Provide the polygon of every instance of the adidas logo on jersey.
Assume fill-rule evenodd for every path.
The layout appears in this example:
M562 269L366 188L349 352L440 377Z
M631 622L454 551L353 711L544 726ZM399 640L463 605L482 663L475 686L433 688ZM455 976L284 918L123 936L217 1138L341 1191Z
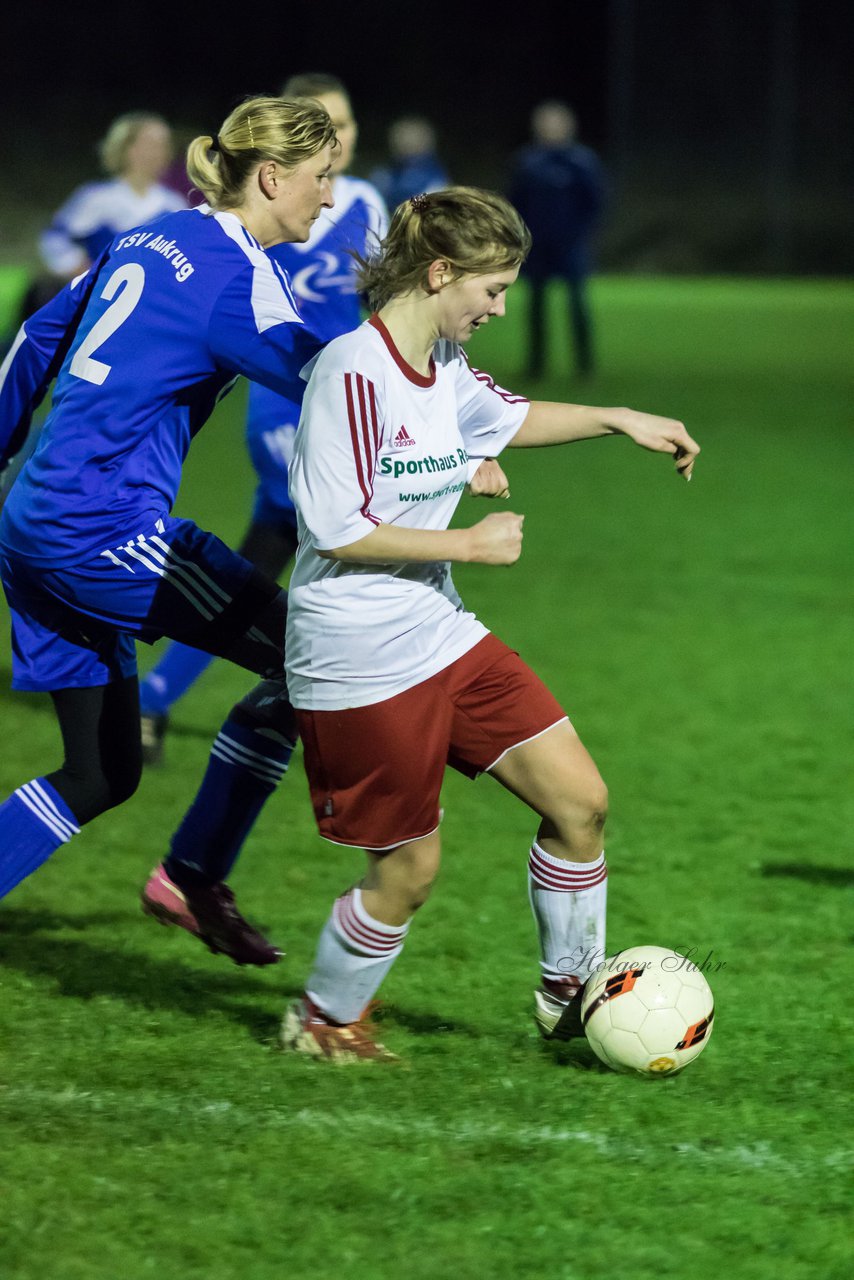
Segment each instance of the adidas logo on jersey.
M396 448L414 447L416 443L407 432L405 426L401 426L398 432L393 438L392 445Z

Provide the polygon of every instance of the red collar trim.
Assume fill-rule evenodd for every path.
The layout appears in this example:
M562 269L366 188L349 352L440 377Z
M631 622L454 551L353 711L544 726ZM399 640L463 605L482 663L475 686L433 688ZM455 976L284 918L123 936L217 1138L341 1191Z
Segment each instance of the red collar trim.
M410 382L419 387L426 388L434 385L436 378L435 362L431 355L429 363L430 371L429 375L423 375L413 368L402 356L395 345L390 333L378 314L374 313L369 318L368 323L374 327L382 338L390 354L398 367Z

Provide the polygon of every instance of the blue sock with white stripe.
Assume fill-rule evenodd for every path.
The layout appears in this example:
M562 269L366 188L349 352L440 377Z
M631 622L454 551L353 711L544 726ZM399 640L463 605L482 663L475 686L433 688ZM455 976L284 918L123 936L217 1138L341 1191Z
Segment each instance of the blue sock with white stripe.
M7 894L40 866L63 844L80 831L75 816L53 787L42 777L25 784L16 790L0 808L0 899Z
M213 660L213 655L178 642L172 642L157 665L140 681L140 707L143 715L163 715L168 713L174 703L186 693Z
M227 879L247 836L265 803L287 770L294 745L272 731L260 731L228 719L221 729L213 745L206 772L196 797L172 840L170 853L164 864L167 875L180 887L189 890L197 886L216 883Z

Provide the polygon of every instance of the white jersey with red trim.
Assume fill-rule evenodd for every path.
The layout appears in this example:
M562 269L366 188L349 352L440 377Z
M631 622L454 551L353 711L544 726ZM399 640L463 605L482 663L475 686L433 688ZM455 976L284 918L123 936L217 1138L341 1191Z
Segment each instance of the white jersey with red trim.
M480 458L497 456L519 430L530 402L497 386L488 375L471 367L458 343L437 342L428 375L420 375L401 358L380 318L374 315L356 330L330 342L313 364L290 470L290 493L298 515L299 548L290 586L286 651L289 694L295 706L319 711L366 705L387 699L425 680L458 659L488 632L464 607L453 584L448 562L365 565L323 559L319 552L352 544L383 522L427 530L447 529L465 486Z

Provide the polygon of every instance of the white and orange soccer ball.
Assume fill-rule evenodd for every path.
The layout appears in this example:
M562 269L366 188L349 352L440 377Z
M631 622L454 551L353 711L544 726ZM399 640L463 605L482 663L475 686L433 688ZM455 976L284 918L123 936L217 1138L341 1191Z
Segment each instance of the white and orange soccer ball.
M586 983L581 1009L582 1021L587 1039L597 1056L608 1066L621 1072L636 1072L646 1076L671 1076L699 1056L709 1041L713 1027L714 998L702 970L678 953L655 945L626 949L605 960Z

